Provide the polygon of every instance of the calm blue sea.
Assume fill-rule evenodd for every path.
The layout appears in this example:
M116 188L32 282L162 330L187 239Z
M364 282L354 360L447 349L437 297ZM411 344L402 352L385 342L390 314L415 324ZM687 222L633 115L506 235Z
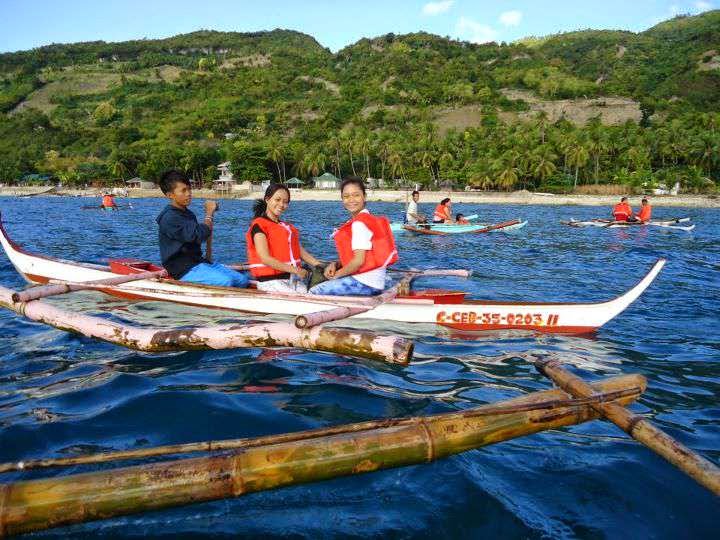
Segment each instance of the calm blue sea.
M372 419L454 411L552 386L518 355L529 352L558 354L588 380L622 373L642 373L649 379L649 390L633 408L697 451L720 463L720 209L655 209L655 217L691 216L697 227L692 233L659 229L572 229L559 224L560 219L604 217L609 209L596 207L492 206L466 204L453 209L466 214L479 213L488 223L520 217L530 222L521 232L470 237L397 237L403 266L472 268L472 279L424 280L428 286L467 288L474 298L546 301L603 301L634 285L660 256L669 262L651 288L630 308L599 331L594 339L505 332L458 338L432 326L384 325L384 329L416 340L416 363L404 368L298 350L242 350L147 355L82 338L27 321L9 312L0 312L0 461L14 460L287 432ZM433 463L256 494L244 497L56 529L35 536L59 538L205 535L324 538L338 537L449 538L467 537L538 538L717 538L719 500L609 423L597 422L511 441ZM80 209L89 199L49 197L31 199L0 198L3 221L12 237L31 251L92 263L128 256L157 260L155 217L165 203L161 199L132 201L133 208L111 213ZM92 293L76 293L52 301L67 308L159 325L199 324L240 319L239 314L157 303L131 303ZM293 202L286 216L300 227L305 247L317 255L332 256L329 234L346 217L339 202ZM224 201L216 220L214 251L219 262L244 261L244 233L251 215L249 201ZM24 284L4 255L0 257L0 284L17 289ZM369 203L373 212L401 216L401 204ZM27 474L0 475L0 482L31 477ZM49 470L51 476L92 469Z

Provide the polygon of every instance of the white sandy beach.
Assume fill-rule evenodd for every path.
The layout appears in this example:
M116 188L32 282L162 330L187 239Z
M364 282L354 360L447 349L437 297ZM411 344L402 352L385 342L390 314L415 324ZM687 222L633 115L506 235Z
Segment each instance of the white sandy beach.
M580 195L570 194L556 195L544 193L536 193L523 191L505 192L425 191L421 192L421 203L436 203L448 196L453 202L464 203L502 205L545 205L568 206L610 206L618 202L619 195ZM682 194L674 196L647 196L653 206L662 207L720 207L720 198L712 195L699 195ZM103 190L99 189L75 190L62 190L58 194L40 195L47 187L0 187L0 196L67 196L100 197ZM338 190L292 189L290 194L293 201L340 201ZM368 200L375 202L391 202L404 203L409 200L410 192L393 190L367 190ZM261 192L241 192L228 195L211 190L199 189L194 192L195 198L214 198L248 200L261 197ZM139 198L162 197L160 190L152 190L132 189L127 196L131 198ZM629 195L631 205L639 205L642 195Z

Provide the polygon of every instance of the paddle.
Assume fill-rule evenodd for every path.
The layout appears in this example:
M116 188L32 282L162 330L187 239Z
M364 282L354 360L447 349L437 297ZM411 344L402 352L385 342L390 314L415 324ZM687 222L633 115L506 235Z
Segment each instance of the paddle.
M212 263L212 248L213 232L214 228L212 225L210 228L210 234L206 242L206 254L205 259L210 263ZM215 212L219 211L220 207L219 203L215 202L216 205Z

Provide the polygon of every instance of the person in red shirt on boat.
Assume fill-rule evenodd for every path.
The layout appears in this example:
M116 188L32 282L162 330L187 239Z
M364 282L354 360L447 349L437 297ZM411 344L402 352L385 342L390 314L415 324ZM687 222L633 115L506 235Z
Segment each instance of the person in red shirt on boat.
M452 223L452 217L451 202L450 198L444 198L436 207L433 214L433 223Z
M635 221L632 209L627 201L627 197L622 197L620 203L615 205L612 213L615 221Z
M287 209L290 199L289 189L281 184L271 184L266 190L263 199L257 200L254 206L254 217L245 236L248 260L251 274L257 281L257 289L265 291L291 293L307 293L307 287L304 281L309 274L301 265L302 260L315 267L323 265L320 261L304 249L300 243L298 230L292 225L281 220L282 215Z
M356 177L348 177L343 180L340 188L343 205L352 217L332 234L341 261L330 263L326 268L324 274L328 280L311 288L309 293L321 295L350 295L373 296L381 293L386 288L386 268L399 260L389 221L383 216L374 216L365 208L366 200L364 181Z
M641 207L639 212L637 215L637 220L643 223L646 223L650 221L652 212L652 208L647 198L643 198L641 202Z
M103 196L101 204L101 209L109 209L118 210L119 207L117 205L112 194L106 191Z

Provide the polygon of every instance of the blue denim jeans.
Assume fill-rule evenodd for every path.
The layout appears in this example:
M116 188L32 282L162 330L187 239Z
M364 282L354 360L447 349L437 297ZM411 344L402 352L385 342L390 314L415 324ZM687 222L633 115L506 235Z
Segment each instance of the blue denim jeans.
M195 266L182 277L180 281L196 283L208 285L231 287L246 288L250 282L247 274L236 271L218 263L201 263Z
M380 289L376 289L360 282L351 276L346 276L341 278L328 280L313 287L309 290L310 294L324 295L351 296L373 296L384 292Z

